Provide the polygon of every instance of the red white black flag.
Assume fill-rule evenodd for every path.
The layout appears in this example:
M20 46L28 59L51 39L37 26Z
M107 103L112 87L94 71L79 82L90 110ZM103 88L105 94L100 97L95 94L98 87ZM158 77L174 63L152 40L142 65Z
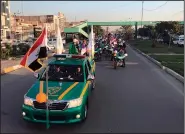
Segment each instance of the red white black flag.
M39 59L44 58L48 57L47 56L47 28L45 27L42 32L41 34L30 49L28 51L25 55L20 63L20 65L21 65L26 68L33 72L34 72L42 68L43 64L39 61Z

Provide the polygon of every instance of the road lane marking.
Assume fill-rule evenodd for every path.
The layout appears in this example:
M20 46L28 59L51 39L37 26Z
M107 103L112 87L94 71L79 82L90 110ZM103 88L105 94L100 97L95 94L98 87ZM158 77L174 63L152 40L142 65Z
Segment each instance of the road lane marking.
M90 81L87 81L87 82L83 90L82 91L81 96L80 94L80 98L83 97L90 83Z
M76 82L73 84L60 95L58 99L59 100L63 99L64 96L77 85L79 82Z

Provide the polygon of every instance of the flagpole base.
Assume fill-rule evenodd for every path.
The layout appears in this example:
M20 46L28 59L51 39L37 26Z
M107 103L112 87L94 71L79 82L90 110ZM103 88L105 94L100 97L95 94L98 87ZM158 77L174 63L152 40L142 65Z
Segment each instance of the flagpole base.
M50 124L48 122L46 125L46 129L49 129L50 128Z

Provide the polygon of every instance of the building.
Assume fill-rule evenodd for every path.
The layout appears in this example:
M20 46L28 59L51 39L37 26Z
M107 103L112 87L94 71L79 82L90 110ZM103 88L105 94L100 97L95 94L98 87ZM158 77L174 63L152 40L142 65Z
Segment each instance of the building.
M57 26L59 21L59 26L61 31L63 31L64 27L65 27L65 23L66 19L64 15L61 13L59 14L57 15L59 16L55 15L49 15L33 16L15 16L17 21L20 20L22 20L19 22L23 23L28 24L35 26L45 27L44 26L46 23L47 25L48 31L48 35L53 34L51 35L56 35L57 31Z
M66 18L63 13L59 12L58 15L59 23L59 27L61 32L64 32L65 22L66 24Z
M1 1L1 40L11 39L10 38L10 6L9 1Z
M16 16L16 14L11 14L10 20L11 28L11 38L14 39L25 40L33 34L33 25L28 23L25 23L23 19L19 16Z

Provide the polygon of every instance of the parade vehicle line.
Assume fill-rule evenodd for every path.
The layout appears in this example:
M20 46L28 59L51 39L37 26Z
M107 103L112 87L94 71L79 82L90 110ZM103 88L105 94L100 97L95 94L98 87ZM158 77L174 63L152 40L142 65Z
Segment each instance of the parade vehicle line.
M96 88L91 95L89 111L87 120L83 124L59 125L53 125L46 131L45 125L28 123L22 119L21 106L24 100L23 97L24 95L36 80L32 73L23 68L1 76L1 123L1 132L4 133L40 133L44 132L45 134L50 133L127 133L184 133L184 95L183 97L184 88L183 84L162 70L147 59L133 50L131 47L127 47L128 56L126 60L126 67L115 70L113 69L112 62L108 61L101 61L96 63ZM105 66L109 64L109 68Z

